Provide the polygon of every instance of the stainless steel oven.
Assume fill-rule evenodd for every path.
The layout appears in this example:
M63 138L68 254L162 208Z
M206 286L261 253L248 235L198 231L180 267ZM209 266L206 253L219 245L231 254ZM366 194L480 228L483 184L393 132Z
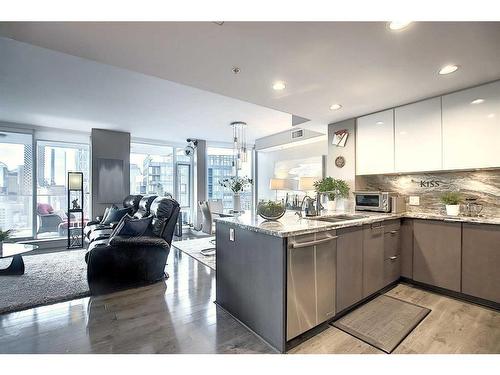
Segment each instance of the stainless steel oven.
M392 211L391 210L391 196L395 194L389 192L371 191L360 191L354 192L355 198L355 209L365 211L388 212Z

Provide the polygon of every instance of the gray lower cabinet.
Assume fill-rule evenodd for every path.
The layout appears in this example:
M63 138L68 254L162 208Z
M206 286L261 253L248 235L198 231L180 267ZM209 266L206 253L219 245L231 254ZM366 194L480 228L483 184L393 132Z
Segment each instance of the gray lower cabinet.
M346 228L337 230L337 260L336 311L340 312L360 301L363 297L363 229L358 227Z
M224 223L217 223L216 238L216 255L217 259L216 276L216 302L261 336L268 342L280 351L285 351L285 292L286 288L285 279L285 257L286 253L285 240L281 238L238 228ZM230 230L234 230L234 241L231 240Z
M401 248L400 231L401 227L400 220L393 220L384 222L384 272L383 285L386 286L399 279L401 274Z
M368 296L381 289L384 287L384 236L384 226L380 223L376 223L372 225L368 225L363 228L363 298Z
M329 231L292 237L288 239L287 258L287 341L326 321L335 315L336 241L335 231Z
M365 226L363 230L363 298L367 297L400 278L400 220L390 220Z
M409 219L403 219L401 225L400 231L401 245L400 243L401 249L400 259L401 263L401 276L409 279L413 279L413 220Z
M414 220L413 225L413 279L416 281L443 288L459 292L461 291L461 223L429 220Z
M462 293L500 303L500 226L492 225L469 224L463 223L463 230L462 259Z

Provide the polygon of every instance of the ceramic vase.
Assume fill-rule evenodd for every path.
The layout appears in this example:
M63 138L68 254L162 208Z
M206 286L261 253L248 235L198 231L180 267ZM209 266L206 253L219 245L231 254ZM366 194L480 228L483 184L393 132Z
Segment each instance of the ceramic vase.
M458 216L460 211L460 205L446 205L446 211L447 215L452 216Z
M241 205L240 194L238 193L234 193L233 198L233 211L236 212L240 212L241 210Z

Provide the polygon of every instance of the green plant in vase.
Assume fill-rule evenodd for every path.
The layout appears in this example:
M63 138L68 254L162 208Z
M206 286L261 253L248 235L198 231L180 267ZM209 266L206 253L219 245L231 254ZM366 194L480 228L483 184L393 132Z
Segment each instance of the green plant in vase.
M348 198L350 189L346 181L339 179L335 179L331 177L326 177L322 179L314 182L314 186L316 193L325 193L329 200L328 205L329 205L328 209L333 210L334 203L335 199L342 198Z
M219 185L223 187L228 188L233 192L233 212L240 212L241 210L240 196L240 192L244 191L247 186L251 186L253 183L253 179L246 177L233 176L228 178L225 178L219 181Z
M454 216L458 216L460 212L460 204L463 200L463 199L462 195L458 192L447 192L442 195L441 198L442 203L445 204L446 210L447 215Z
M11 236L13 232L13 230L9 230L5 231L0 230L0 251L2 248L3 242L8 239L12 237Z
M270 201L263 201L259 202L257 209L259 215L266 220L277 220L283 216L286 212L286 208L284 203L279 201L274 201L268 200Z

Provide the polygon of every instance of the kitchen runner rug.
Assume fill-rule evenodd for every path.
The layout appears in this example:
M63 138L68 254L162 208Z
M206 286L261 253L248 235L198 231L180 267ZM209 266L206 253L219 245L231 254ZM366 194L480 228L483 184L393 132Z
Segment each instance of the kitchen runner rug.
M385 295L381 295L351 312L338 320L332 323L333 326L340 329L365 342L387 353L391 353L405 338L427 315L432 310L416 305Z

